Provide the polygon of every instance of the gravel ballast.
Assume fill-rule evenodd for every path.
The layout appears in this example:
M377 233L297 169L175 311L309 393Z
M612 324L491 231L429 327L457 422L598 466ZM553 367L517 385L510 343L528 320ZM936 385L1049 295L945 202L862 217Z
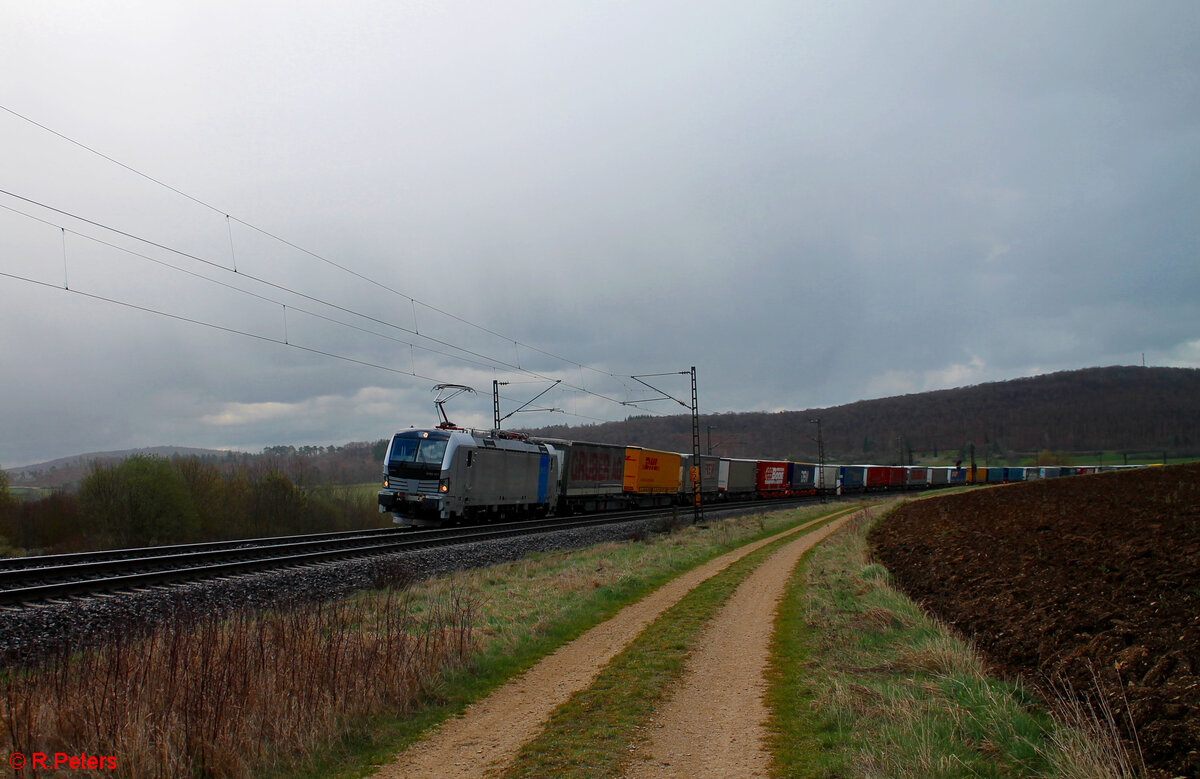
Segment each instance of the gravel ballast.
M534 553L578 549L606 542L626 540L645 535L663 522L644 519L617 524L535 533L529 535L241 575L221 579L40 603L0 610L0 657L6 666L33 664L42 657L75 651L119 639L127 639L169 623L223 615L247 608L280 608L341 598L355 591L431 578L460 570L478 568L519 559Z

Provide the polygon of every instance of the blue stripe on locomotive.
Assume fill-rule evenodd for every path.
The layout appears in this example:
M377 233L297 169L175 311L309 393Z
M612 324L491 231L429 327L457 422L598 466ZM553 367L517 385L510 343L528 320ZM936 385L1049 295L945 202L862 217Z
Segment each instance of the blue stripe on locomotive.
M537 498L538 503L545 503L547 498L547 489L549 480L550 462L550 458L548 454L541 454L539 464Z

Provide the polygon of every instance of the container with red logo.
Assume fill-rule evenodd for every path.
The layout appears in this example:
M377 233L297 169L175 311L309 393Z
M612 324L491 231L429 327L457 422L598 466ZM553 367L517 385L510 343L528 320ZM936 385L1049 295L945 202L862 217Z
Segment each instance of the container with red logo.
M625 451L623 487L625 492L640 495L669 495L673 497L679 493L681 481L681 458L679 454L635 447L626 447Z
M707 455L701 455L699 459L701 487L702 495L710 499L715 497L720 488L720 471L721 459L715 456ZM690 498L692 494L692 484L690 469L694 464L692 455L683 455L682 492Z
M590 443L551 438L539 438L534 440L551 445L560 459L561 487L558 495L570 511L594 511L625 506L623 489L625 456L625 446Z
M909 488L914 488L927 487L931 482L931 469L923 467L909 466L904 469L905 475L905 486Z
M788 463L783 461L757 461L756 466L756 490L761 497L783 497L787 495L789 490L788 479Z

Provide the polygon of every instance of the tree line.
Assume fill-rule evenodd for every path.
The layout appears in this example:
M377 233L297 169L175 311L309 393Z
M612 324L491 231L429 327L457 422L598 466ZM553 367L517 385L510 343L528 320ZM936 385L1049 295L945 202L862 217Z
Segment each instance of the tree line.
M1200 369L1113 367L1071 371L967 387L856 402L834 407L799 411L731 413L700 415L701 451L712 442L714 454L737 457L774 457L816 462L820 435L828 461L896 463L922 456L965 461L973 450L981 464L986 456L997 461L1031 458L1040 452L1123 452L1191 454L1200 452ZM691 421L686 415L631 418L624 421L575 427L557 426L527 431L531 434L608 443L624 443L680 451L692 450Z
M242 470L259 471L275 469L288 476L297 486L306 487L327 484L358 484L377 481L381 474L381 463L388 441L382 440L373 442L354 442L339 446L270 446L257 453L231 451L218 454L183 454L177 456L194 457L227 475ZM44 467L24 469L15 474L14 481L21 486L39 486L75 492L96 463L113 464L135 454L159 455L154 452L135 452L128 455L88 457L81 456Z
M379 527L383 524L372 496L360 490L301 487L277 467L259 467L224 471L215 464L192 457L166 458L137 455L114 464L95 464L74 493L58 492L37 500L19 501L12 495L6 474L0 473L0 553L57 553L98 549L133 547Z

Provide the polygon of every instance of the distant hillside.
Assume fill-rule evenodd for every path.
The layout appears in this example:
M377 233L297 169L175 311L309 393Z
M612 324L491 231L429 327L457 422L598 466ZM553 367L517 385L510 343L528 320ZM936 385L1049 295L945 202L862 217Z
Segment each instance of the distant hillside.
M278 470L288 475L295 483L305 486L326 483L350 484L376 481L379 476L386 441L364 443L351 443L341 446L271 446L260 453L251 453L169 446L84 454L19 468L6 469L14 486L33 486L72 490L90 473L94 464L103 465L115 463L134 455L165 457L196 457L216 465L223 471L232 472L241 469L252 471Z
M808 420L820 417L827 461L889 463L969 460L972 444L978 463L1017 460L1043 450L1072 453L1117 452L1200 457L1200 369L1112 367L1078 370L954 389L858 402L836 407L772 413L757 412L705 415L700 418L702 451L707 448L709 425L715 453L734 457L774 457L808 461L817 460L816 426ZM337 446L271 447L260 454L169 447L89 454L11 470L14 484L73 488L90 470L92 462L112 462L133 454L197 456L217 462L223 468L280 469L300 484L371 482L378 478L386 440ZM625 443L685 452L691 450L690 416L636 417L626 421L573 427L557 426L525 431L535 435L608 443Z
M40 463L6 469L15 480L46 486L60 487L76 482L89 472L93 463L104 464L114 463L135 455L142 455L169 458L174 456L227 457L233 454L226 451L177 446L158 446L124 450L87 453Z
M166 457L178 456L225 456L228 452L219 450L174 446L157 446L124 450L87 453L31 465L6 469L14 473L30 470L43 470L68 468L75 467L85 462L116 462L135 455Z
M808 420L820 417L827 461L892 463L913 458L968 459L973 444L978 460L1016 458L1043 450L1077 452L1165 452L1186 455L1200 452L1200 369L1112 367L1070 371L953 389L858 402L836 407L772 413L733 413L701 416L701 449L706 449L710 424L715 452L729 456L757 456L815 460L817 427ZM577 427L555 426L526 431L536 435L616 443L624 442L679 451L691 450L690 417L682 416L632 418L627 421Z

